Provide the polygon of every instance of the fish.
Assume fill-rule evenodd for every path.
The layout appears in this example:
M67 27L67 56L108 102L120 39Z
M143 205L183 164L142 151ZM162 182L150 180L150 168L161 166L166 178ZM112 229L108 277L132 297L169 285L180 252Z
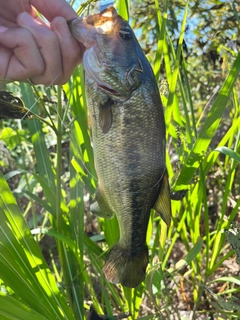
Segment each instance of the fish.
M83 65L85 72L85 87L88 107L91 119L92 142L93 146L95 166L98 178L98 185L89 211L99 216L110 220L116 215L118 221L120 234L118 242L111 248L106 258L102 273L108 281L114 284L121 284L126 287L135 288L145 279L149 258L146 236L151 209L155 209L168 226L171 221L171 208L170 191L165 157L166 144L164 114L157 84L152 69L141 48L128 22L119 15L112 5L99 13L80 18L73 19L69 23L69 28L74 38L84 46Z
M0 90L0 120L3 119L30 119L34 117L34 115L30 110L25 107L23 101L19 98L15 96L10 92Z

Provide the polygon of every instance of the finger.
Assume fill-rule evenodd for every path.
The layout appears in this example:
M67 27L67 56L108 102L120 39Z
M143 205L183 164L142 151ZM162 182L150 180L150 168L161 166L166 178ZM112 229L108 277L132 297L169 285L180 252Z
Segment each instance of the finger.
M62 66L63 76L62 74L61 85L67 82L71 76L77 64L81 63L84 49L84 47L79 44L72 36L69 30L67 23L65 19L61 17L57 17L52 21L51 26L52 30L54 31L58 38L61 50Z
M25 12L23 12L17 17L17 21L18 25L27 29L32 35L38 47L43 60L45 63L45 68L44 72L40 75L36 75L30 78L35 83L48 85L57 83L61 80L62 76L62 68L60 48L59 44L58 39L54 32L48 28L40 24L35 20L31 16Z
M0 25L3 26L10 28L18 27L17 26L17 24L6 19L1 16L0 19Z
M36 0L30 0L31 4L46 18L49 20L47 21L52 21L55 17L59 16L65 18L66 20L70 20L75 18L78 16L77 15L71 6L64 0L40 0L42 1Z
M8 30L9 28L5 26L0 25L0 33L2 33Z
M41 74L43 72L45 67L44 62L41 56L34 40L31 34L28 30L21 28L14 28L12 29L8 29L4 32L0 32L0 78L10 80L25 80L37 74Z
M5 18L5 19L14 23L16 22L16 19L19 13L26 11L30 14L31 14L32 10L31 3L30 5L30 0L10 0L6 1L1 1L1 17Z

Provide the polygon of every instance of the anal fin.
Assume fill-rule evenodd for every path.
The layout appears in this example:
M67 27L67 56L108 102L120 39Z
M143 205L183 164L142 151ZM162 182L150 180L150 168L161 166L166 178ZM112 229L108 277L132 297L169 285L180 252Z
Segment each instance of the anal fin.
M103 194L100 190L99 187L97 187L93 201L93 202L90 206L90 211L94 214L100 217L102 217L106 219L110 219L114 217L114 213L110 207L109 206Z
M171 221L171 207L170 190L167 171L166 171L163 177L162 183L159 196L154 206L154 208L159 214L165 223L169 226Z

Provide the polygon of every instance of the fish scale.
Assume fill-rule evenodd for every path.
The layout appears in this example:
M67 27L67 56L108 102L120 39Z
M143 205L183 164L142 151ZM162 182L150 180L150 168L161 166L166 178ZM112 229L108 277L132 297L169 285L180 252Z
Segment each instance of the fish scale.
M96 171L98 176L98 185L93 203L90 209L93 213L106 218L111 218L116 214L119 225L120 235L119 241L110 251L106 259L103 272L108 281L130 287L137 287L144 279L148 262L148 249L146 245L146 235L151 208L155 208L159 212L166 223L170 223L171 210L169 186L165 164L165 127L163 111L158 89L151 67L143 53L128 23L118 15L113 7L110 7L100 13L85 18L73 20L70 25L70 29L74 37L85 45L86 49L83 60L85 75L87 103L91 118L93 147Z

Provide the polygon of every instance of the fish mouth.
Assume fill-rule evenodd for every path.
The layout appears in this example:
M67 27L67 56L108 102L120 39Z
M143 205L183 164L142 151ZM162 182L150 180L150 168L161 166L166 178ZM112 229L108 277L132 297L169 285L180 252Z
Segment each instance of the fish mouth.
M86 17L81 17L73 19L68 21L68 26L72 34L76 40L82 43L85 47L87 49L91 48L95 43L94 36L97 34L114 34L114 27L117 23L118 15L114 7L109 7L98 14L90 15Z
M112 33L115 25L118 18L118 16L117 12L114 7L111 6L97 14L90 15L84 18L84 23L85 23L94 27L98 33L103 34Z
M85 18L76 18L67 22L69 29L74 38L85 47L85 50L87 50L94 46L96 42L94 38L94 37L97 32L94 26L88 25L86 25L86 23L84 21Z
M113 89L113 88L110 84L106 83L101 79L101 75L108 67L100 63L97 56L95 55L94 50L94 46L93 46L89 49L88 49L84 52L83 61L84 68L86 73L88 77L94 81L98 87L99 88L107 94L110 95L119 96L123 95L121 93Z
M86 17L81 17L70 20L68 24L70 31L73 36L78 42L82 43L85 48L83 56L83 64L87 77L91 80L95 82L99 89L108 95L116 96L118 97L123 96L126 94L120 87L115 88L111 83L106 83L102 76L107 69L115 67L116 62L112 65L105 60L109 60L105 56L104 50L99 55L98 40L98 36L104 35L108 35L112 38L115 33L115 29L118 24L119 17L114 7L109 7L98 14L90 15ZM118 66L119 67L126 67L124 66Z
M104 91L111 94L115 96L119 96L120 98L121 94L110 87L105 85L97 84L98 87Z

